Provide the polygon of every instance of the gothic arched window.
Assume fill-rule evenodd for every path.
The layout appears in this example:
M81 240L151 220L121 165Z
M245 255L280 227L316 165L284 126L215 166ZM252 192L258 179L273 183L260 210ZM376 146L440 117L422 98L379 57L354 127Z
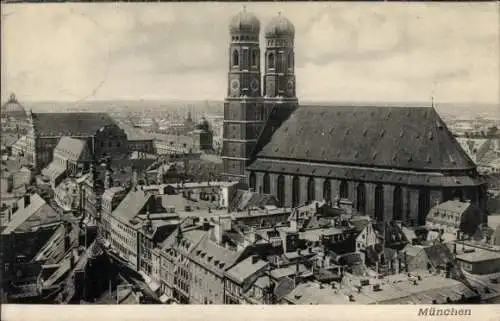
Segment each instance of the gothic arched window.
M340 198L347 198L349 197L348 188L347 182L343 180L344 181L341 181L339 189L339 194Z
M292 207L295 207L299 205L300 199L300 182L299 177L295 176L294 175L292 182Z
M270 192L270 177L268 173L265 173L263 179L263 193L265 194L269 194Z
M233 66L238 66L239 64L239 54L237 50L236 49L233 51L232 58L232 62Z
M254 66L254 67L258 65L258 54L257 50L253 50L252 52L251 61L252 66Z
M429 189L425 188L423 188L419 191L418 206L418 224L420 225L424 225L426 217L430 209L430 193Z
M307 202L310 203L315 200L315 181L313 177L310 177L308 181L307 190Z
M293 53L294 52L290 51L288 53L288 67L289 69L293 69Z
M402 220L403 216L403 205L402 190L400 186L396 186L393 193L393 216L394 220Z
M381 221L383 220L384 216L384 189L382 185L377 185L375 189L375 216L376 220Z
M280 206L283 207L285 203L285 178L283 175L279 175L277 181L277 195Z
M275 57L274 53L270 53L268 56L268 68L275 68Z
M329 179L325 179L323 187L323 197L325 201L327 201L331 200L331 182Z
M360 183L357 187L357 198L356 207L357 211L361 213L365 213L366 207L366 187L364 183Z

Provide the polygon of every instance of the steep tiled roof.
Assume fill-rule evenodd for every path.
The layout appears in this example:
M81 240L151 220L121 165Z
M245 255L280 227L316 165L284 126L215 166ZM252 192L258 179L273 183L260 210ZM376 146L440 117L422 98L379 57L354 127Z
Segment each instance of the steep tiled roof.
M364 166L407 169L441 170L446 169L472 169L475 165L452 135L433 107L385 107L321 106L301 106L279 127L267 145L258 153L257 158L270 158L304 160L324 163L351 164Z
M259 259L254 262L252 257L249 257L236 265L226 272L229 277L241 283L242 283L248 278L256 273L261 270L269 264L267 262Z
M130 191L122 201L113 212L112 215L119 220L129 225L129 220L135 217L141 211L148 201L152 196L152 194L148 194L141 190L135 191Z
M115 121L106 113L95 113L74 112L70 113L33 113L33 125L35 129L35 132L41 136L92 136L101 128L108 125L116 125Z
M5 235L9 234L15 231L25 231L35 226L54 223L60 221L60 215L38 195L35 194L30 196L30 204L24 207L19 209L12 215L12 219L7 223L1 234Z
M83 156L88 156L86 152L86 142L82 140L78 139L74 139L70 137L64 136L60 138L60 139L54 151L56 153L58 153L69 160L74 161L78 161ZM88 159L81 159L83 161L88 161Z
M211 240L209 233L206 233L203 238L190 254L191 259L197 262L206 268L217 274L222 276L223 273L234 265L243 252L239 251L234 251L224 247Z

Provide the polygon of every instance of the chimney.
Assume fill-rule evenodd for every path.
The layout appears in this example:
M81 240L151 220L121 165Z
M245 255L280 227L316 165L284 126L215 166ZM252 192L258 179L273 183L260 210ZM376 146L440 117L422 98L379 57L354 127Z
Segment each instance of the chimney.
M29 194L25 194L24 197L24 208L28 207L30 205L31 197Z
M316 213L319 213L320 209L319 204L317 201L315 204Z
M456 255L457 253L457 245L455 242L453 245L453 254Z
M253 255L252 258L252 264L256 264L257 263L259 259L257 255Z

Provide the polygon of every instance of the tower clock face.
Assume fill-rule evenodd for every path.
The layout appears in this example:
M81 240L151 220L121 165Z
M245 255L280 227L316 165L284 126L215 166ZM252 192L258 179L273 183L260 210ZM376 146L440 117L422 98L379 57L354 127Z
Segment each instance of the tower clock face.
M293 94L294 86L294 82L293 80L289 80L287 84L287 89L289 94Z
M239 89L240 83L239 85L239 80L235 79L234 78L231 82L231 91L234 93L238 91Z
M253 92L257 92L259 88L259 84L258 80L254 78L254 80L253 78L250 85Z

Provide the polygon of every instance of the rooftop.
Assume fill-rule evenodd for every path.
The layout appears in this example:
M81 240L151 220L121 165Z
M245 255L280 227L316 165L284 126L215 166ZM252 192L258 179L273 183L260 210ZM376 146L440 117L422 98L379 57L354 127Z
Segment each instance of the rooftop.
M86 149L86 142L83 140L71 138L72 137L62 136L59 141L55 148L54 153L57 153L64 157L68 158L68 160L74 161L78 161L83 156L89 156L85 153ZM86 161L89 159L81 159Z
M37 194L30 195L30 202L28 206L20 205L18 210L13 214L11 219L5 226L2 235L7 235L15 231L26 231L40 225L49 224L61 221L59 214L51 207Z
M240 283L242 283L248 278L266 267L269 263L263 260L251 257L249 257L237 264L226 272L228 277Z
M442 210L446 211L453 212L463 213L471 204L470 202L462 202L458 200L451 200L436 205L431 211Z
M72 112L70 113L33 113L33 125L36 133L43 137L44 136L78 136L85 137L94 136L99 129L108 125L117 125L108 113L100 113ZM57 127L53 125L57 123Z
M129 224L130 220L134 218L144 207L153 195L152 194L148 194L141 190L133 191L132 189L125 197L116 208L111 215L125 224Z
M426 171L452 169L472 169L476 166L450 132L434 108L423 107L329 106L301 106L292 113L273 135L271 139L259 153L257 157L262 159L269 158L304 160L322 163L331 163L386 168L413 169Z
M376 280L370 279L369 284L361 287L359 293L356 288L348 284L336 285L335 290L330 286L324 285L314 282L300 284L286 297L297 304L393 304L399 303L414 304L432 304L434 300L438 303L446 303L448 298L453 301L462 300L462 295L469 297L475 296L474 292L466 286L460 282L452 279L434 275L422 275L419 281L414 277L415 283L405 275L396 275L387 277L382 280ZM378 290L372 286L378 284ZM352 302L348 297L352 296Z
M457 254L457 259L460 260L468 262L475 263L493 260L500 260L500 252L491 251L477 248L475 248L473 252L463 253ZM458 250L461 247L457 245Z
M140 141L153 140L153 136L139 128L133 126L125 121L121 120L115 120L118 125L126 134L129 141Z

